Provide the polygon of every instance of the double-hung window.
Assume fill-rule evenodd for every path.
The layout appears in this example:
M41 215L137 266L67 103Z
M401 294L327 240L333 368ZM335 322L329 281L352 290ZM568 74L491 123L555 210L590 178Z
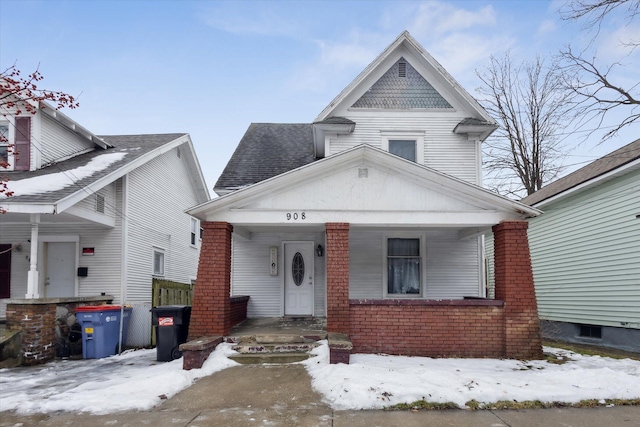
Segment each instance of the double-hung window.
M153 275L160 276L164 276L165 272L165 255L164 250L157 248L153 248Z
M190 245L193 246L197 246L198 232L199 234L198 220L194 218L190 218Z
M424 132L384 131L381 134L382 139L381 144L381 148L390 153L408 160L422 164L424 163Z
M10 134L9 135L10 126L8 122L0 122L0 170L2 170L10 168L9 154Z
M387 263L387 296L421 295L422 262L421 243L421 238L388 238L386 259Z

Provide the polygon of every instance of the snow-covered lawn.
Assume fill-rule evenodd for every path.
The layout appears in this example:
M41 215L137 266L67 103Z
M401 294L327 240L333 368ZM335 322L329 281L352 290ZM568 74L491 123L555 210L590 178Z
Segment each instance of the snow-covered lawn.
M377 355L352 355L350 365L329 365L327 344L325 340L315 351L316 357L303 362L311 376L313 386L334 409L380 408L398 403L409 403L422 399L431 402L452 402L462 407L470 400L489 403L504 400L529 400L575 402L586 399L640 399L640 361L581 355L560 349L545 348L545 352L570 360L562 364L539 361L524 362L511 360L481 359L439 359ZM16 410L22 413L69 411L102 414L131 410L149 409L191 385L195 380L237 364L225 357L234 352L229 344L220 344L200 370L182 371L182 359L165 363L156 361L156 350L141 350L97 360L57 361L38 367L7 369L0 370L0 411Z

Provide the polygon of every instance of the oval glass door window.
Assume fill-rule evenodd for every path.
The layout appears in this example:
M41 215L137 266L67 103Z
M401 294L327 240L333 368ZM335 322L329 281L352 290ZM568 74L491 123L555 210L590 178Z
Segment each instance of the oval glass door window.
M293 258L292 263L292 277L294 282L296 286L301 286L303 282L305 274L305 269L304 258L300 252L296 252Z

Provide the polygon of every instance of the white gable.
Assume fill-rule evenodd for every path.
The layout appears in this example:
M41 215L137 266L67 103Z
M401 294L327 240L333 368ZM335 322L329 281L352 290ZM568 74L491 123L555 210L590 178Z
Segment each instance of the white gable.
M492 123L496 123L478 103L408 32L405 31L390 45L327 106L314 121L320 122L332 116L349 117L352 106L390 70L399 60L403 59L425 79L432 87L440 95L463 117L473 117Z
M192 209L189 213L207 221L225 221L239 225L322 225L328 222L348 222L355 226L374 226L485 227L507 219L518 219L538 214L536 210L489 192L483 189L369 146L360 146L355 148L235 192Z

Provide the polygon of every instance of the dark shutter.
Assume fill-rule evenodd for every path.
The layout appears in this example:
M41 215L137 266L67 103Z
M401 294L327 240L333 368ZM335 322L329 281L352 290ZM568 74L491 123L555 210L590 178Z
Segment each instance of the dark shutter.
M0 244L0 298L10 298L10 283L11 261L11 255L12 245L8 244Z
M14 170L30 170L30 139L31 117L16 117L15 122L15 147L13 148L14 152Z

